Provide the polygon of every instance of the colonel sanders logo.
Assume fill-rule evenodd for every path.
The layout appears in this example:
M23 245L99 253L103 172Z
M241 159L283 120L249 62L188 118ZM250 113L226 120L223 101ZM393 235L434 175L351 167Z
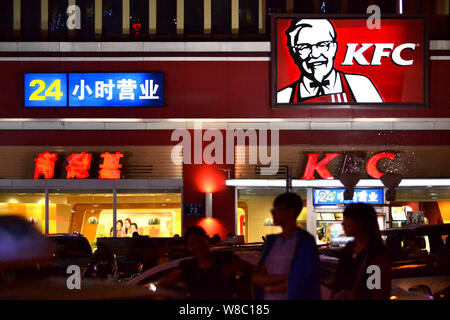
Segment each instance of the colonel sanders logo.
M347 73L336 70L334 65L338 47L336 31L332 23L326 19L293 19L285 32L290 55L301 72L300 78L277 92L276 103L382 103L383 99L370 79L364 75Z

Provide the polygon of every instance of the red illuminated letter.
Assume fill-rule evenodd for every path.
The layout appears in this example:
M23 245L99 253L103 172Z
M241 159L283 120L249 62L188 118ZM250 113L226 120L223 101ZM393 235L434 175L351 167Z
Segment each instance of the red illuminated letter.
M314 171L317 171L320 176L324 179L334 179L334 178L326 167L328 163L339 155L338 153L326 153L325 158L318 162L317 162L319 155L318 153L308 153L308 161L305 170L304 175L302 179L314 179Z
M377 165L378 161L384 158L388 158L392 160L394 160L396 155L395 154L395 153L386 152L382 152L382 153L375 154L375 155L371 157L367 163L366 168L367 174L372 177L376 179L382 178L380 177L384 175L384 174L377 169Z
M116 154L111 154L108 152L105 153L100 156L105 160L103 160L103 164L98 165L101 169L99 172L99 179L120 179L120 177L121 171L118 169L122 167L122 164L120 164L120 158L124 157L124 155L118 152L114 153Z
M57 154L55 153L50 154L49 152L44 152L46 153L40 153L37 158L34 159L35 163L35 166L34 179L39 179L39 175L43 175L45 179L52 179L54 175L55 161L56 163L57 158Z
M66 167L67 174L66 179L71 179L75 178L82 179L89 177L89 172L91 160L92 155L88 153L83 152L76 154L72 154L67 158L68 164Z

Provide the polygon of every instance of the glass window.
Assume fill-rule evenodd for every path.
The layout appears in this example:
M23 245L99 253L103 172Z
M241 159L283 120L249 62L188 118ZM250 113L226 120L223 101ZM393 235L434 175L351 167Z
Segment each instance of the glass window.
M375 3L376 5L380 6L382 14L383 13L396 13L396 0L376 0Z
M49 38L54 39L61 39L67 37L67 31L68 31L66 23L67 21L67 15L66 13L68 5L68 0L50 0L49 2L48 25Z
M212 29L211 31L213 35L230 34L231 32L231 1L227 0L212 0L212 8L211 19Z
M0 39L7 39L12 37L13 35L13 0L4 0L0 2Z
M69 237L58 235L51 235L47 238L50 240L50 244L53 255L56 258L90 258L92 254L92 247L88 241L84 238L76 236Z
M117 222L118 228L117 232L119 237L132 237L134 232L138 232L139 235L154 237L172 237L176 234L181 235L181 193L125 193L119 192L117 196ZM103 220L101 214L99 218L101 224ZM104 215L108 216L109 212L105 210ZM109 221L106 217L104 221ZM107 228L112 225L107 224Z
M424 5L423 0L407 0L409 1L404 1L402 2L403 6L403 13L408 14L415 14L420 15L424 13ZM447 2L447 7L449 4L449 0L440 1L443 3ZM444 6L445 8L445 3Z
M203 34L204 28L204 5L203 7L204 1L202 0L184 0L184 34L190 35Z
M157 0L157 35L176 35L176 0Z
M122 35L122 0L103 0L103 5L102 9L103 13L102 18L102 32L103 36L108 37L118 37Z
M266 19L267 33L270 34L271 26L271 18L272 14L277 13L285 13L286 11L286 0L268 0L266 3L266 12L267 14Z
M314 0L294 0L294 12L297 13L313 13L314 11Z
M147 36L149 31L149 1L135 0L130 0L130 35L133 37Z
M321 0L320 3L320 12L323 13L339 13L340 11L340 0Z
M403 248L408 256L409 257L421 257L426 256L430 254L430 248L429 239L428 235L423 235L419 236L407 236L403 241Z
M21 35L22 39L39 39L41 36L41 2L33 0L21 0Z
M43 233L45 233L45 193L29 192L21 192L19 193L0 193L0 215L13 215L20 216L32 223Z
M368 1L369 0L349 0L348 3L348 12L351 13L366 13L367 11L367 7L369 6Z
M95 35L95 12L94 8L95 2L94 0L77 0L76 3L80 8L81 16L81 28L78 30L76 30L76 38L85 40L93 39Z
M258 34L258 0L239 0L239 34Z
M428 17L430 40L441 40L450 39L450 14L449 16L450 6L449 1L438 0L436 1L424 1L424 6L423 11Z
M273 200L279 195L285 192L285 190L280 188L281 189L244 189L238 190L238 210L236 220L236 229L238 235L244 235L245 242L251 243L254 242L262 242L262 238L269 234L277 233L281 233L281 227L274 225L271 210L273 207ZM304 207L297 219L297 224L305 230L306 230L306 189L299 189L293 191L300 195L303 201Z
M49 194L49 233L71 233L78 232L86 237L92 247L95 247L97 237L108 237L113 219L112 213L113 199L113 194L109 191L104 193L61 193L55 192Z

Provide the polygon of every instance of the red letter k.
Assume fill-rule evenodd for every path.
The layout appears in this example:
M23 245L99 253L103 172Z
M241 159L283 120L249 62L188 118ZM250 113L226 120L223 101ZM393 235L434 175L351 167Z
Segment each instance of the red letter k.
M338 153L326 153L325 158L318 162L319 153L308 153L308 161L305 170L304 175L302 179L314 179L314 171L317 171L321 178L326 179L335 179L330 173L326 166L328 163L339 155Z

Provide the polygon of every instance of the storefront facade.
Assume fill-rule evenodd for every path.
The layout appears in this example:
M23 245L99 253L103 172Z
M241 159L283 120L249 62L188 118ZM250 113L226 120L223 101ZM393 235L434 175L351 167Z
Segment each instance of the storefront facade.
M449 173L439 164L449 151L447 146L393 146L388 148L377 146L294 146L280 146L280 168L293 167L292 191L298 193L304 200L304 208L298 218L298 224L312 233L316 232L318 243L328 244L343 234L342 223L342 213L347 202L363 202L373 205L377 213L380 229L394 228L407 226L414 215L423 215L427 224L448 223L448 204L449 190L447 185L449 181L445 178ZM249 241L260 241L261 237L281 230L272 225L270 211L274 197L286 190L286 181L281 173L277 179L266 179L260 176L257 170L248 166L240 166L236 172L236 178L227 181L227 185L236 187L238 200L237 231ZM344 166L353 165L353 172L360 174L360 179L354 190L353 200L344 200L345 187L338 179L324 179L317 175L315 179L301 179L307 166L307 149L323 156L331 152L340 154L335 160L328 163L327 168L333 177L339 178ZM381 180L369 176L367 172L371 171L368 159L375 159L378 155L395 154L394 160L385 158L376 165L378 169L388 172L395 172L401 175L402 181L396 191L395 201L389 201L386 194L388 189Z
M357 188L374 188L384 199L376 204L380 217L380 227L402 226L402 211L423 211L429 223L450 222L450 175L448 164L450 141L450 113L447 85L450 81L450 42L446 40L430 40L425 36L426 41L420 44L420 68L401 74L395 69L400 84L387 81L382 66L374 67L374 79L385 83L389 105L362 105L347 103L345 95L336 106L324 101L314 105L280 106L275 98L279 85L274 83L274 43L269 41L160 41L108 42L42 42L8 41L0 43L2 53L0 83L2 98L0 112L0 214L19 214L34 222L45 233L84 233L91 242L102 236L118 235L113 226L129 218L140 234L156 237L169 237L183 233L188 225L201 225L211 236L217 233L224 239L228 233L242 234L247 242L259 242L263 236L280 230L271 221L270 210L274 197L285 190L286 170L292 180L292 189L304 198L304 209L298 219L300 225L326 242L338 234L343 204L334 202L314 205L316 190L334 199L333 189L344 187L338 182L349 157L361 157L361 163L354 168L361 176L362 182ZM113 73L125 79L143 73L163 75L157 104L85 105L69 100L67 105L27 104L33 92L26 96L32 81L43 81L39 75L57 74L65 79L70 94L76 92L70 78L88 74L102 75L104 81ZM268 134L270 143L277 141L279 146L279 170L268 176L261 175L261 168L268 166L259 157L254 164L238 162L250 139L244 140L244 146L233 139L231 152L226 146L226 131L247 132L254 129L257 135ZM366 168L367 162L374 154L396 153L396 159L382 159L374 165L376 170L401 174L403 183L397 190L397 199L388 203L385 198L386 188L379 179L369 175ZM212 139L200 134L214 129L224 137L221 147L222 161L208 162L202 156L197 161L194 154L204 155ZM333 153L338 155L325 166L331 175L325 178L315 169L306 175L308 154L317 154L316 163ZM117 161L118 176L102 178L100 171L107 155L121 154ZM182 150L183 156L190 150L191 162L177 163L173 158L182 151L176 148L181 139L175 129L189 134L191 144ZM87 175L70 174L70 162L89 153ZM42 154L57 155L52 163L53 175L47 176L36 167ZM391 64L408 64L412 56L393 46ZM388 60L384 48L378 58ZM338 50L338 59L345 60L344 53ZM49 96L57 94L59 89L49 90ZM364 59L354 51L354 55L361 63ZM36 76L28 84L26 75ZM296 80L277 75L285 81ZM368 39L355 39L360 44ZM345 21L335 25L345 27ZM153 97L150 89L146 98Z

